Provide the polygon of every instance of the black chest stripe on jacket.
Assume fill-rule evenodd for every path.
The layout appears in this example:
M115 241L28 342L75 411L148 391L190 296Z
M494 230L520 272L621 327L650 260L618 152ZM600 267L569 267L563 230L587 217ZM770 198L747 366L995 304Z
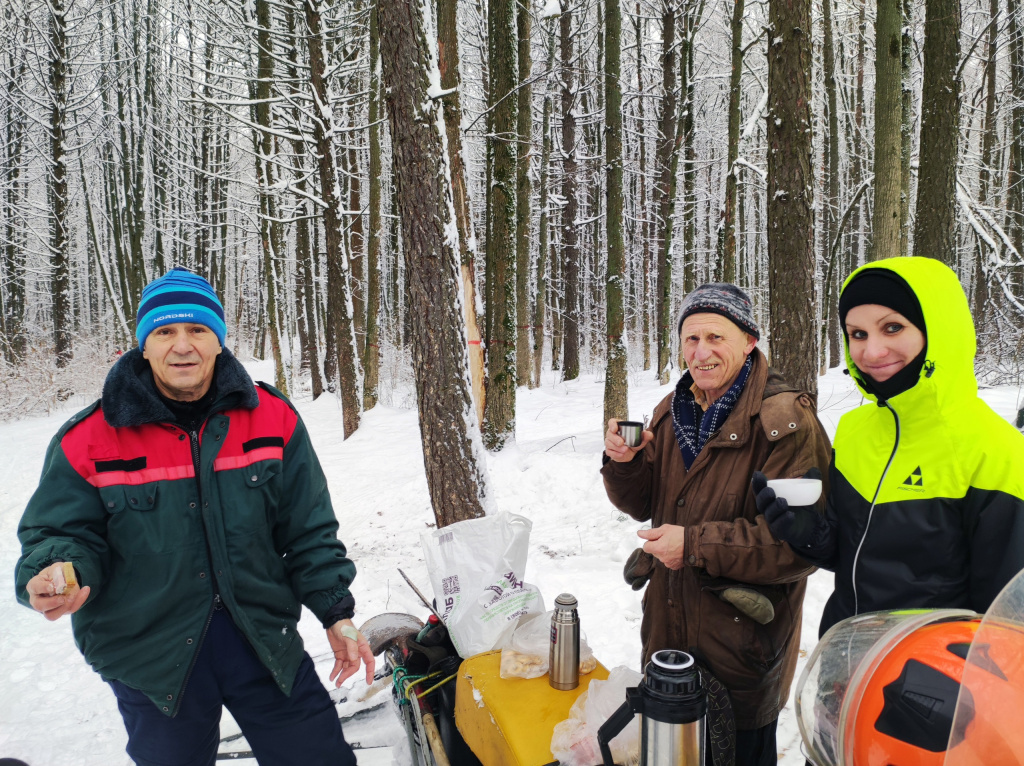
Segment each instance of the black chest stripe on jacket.
M242 446L243 452L247 453L261 448L270 447L279 447L283 448L285 445L283 436L267 436L254 438L244 442Z
M100 473L122 471L138 471L146 468L147 464L147 460L146 456L139 457L127 460L99 460L95 461L95 469L96 473Z

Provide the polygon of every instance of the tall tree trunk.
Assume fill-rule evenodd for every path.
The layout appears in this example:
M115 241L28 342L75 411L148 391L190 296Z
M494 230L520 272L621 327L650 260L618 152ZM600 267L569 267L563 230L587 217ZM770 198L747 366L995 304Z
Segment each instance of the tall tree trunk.
M325 79L324 42L319 0L303 0L308 39L310 67L310 82L313 98L313 136L316 145L323 206L323 221L328 269L329 321L333 324L343 416L344 438L348 438L359 426L362 402L361 381L352 316L349 311L351 292L349 266L343 247L343 235L341 221L342 198L338 182L335 154L332 138L335 134L333 114Z
M901 132L901 45L902 13L901 0L877 0L877 11L875 37L875 104L873 240L870 257L875 260L898 256L900 252L901 212L901 174L900 163L902 139Z
M999 14L999 0L990 0L990 26L988 32L985 78L986 95L985 100L984 123L982 129L982 154L979 172L978 195L979 206L984 207L988 201L991 182L991 169L993 165L997 135L997 95L996 91L997 65L997 57L999 38L999 24L995 22ZM974 272L974 289L972 293L972 312L977 327L981 331L987 323L988 285L988 252L984 243L979 242L975 249L976 256Z
M531 181L529 172L532 155L532 88L530 82L532 66L531 47L531 16L533 12L529 3L521 0L517 3L519 106L517 121L517 130L519 151L516 172L516 290L517 322L516 345L517 385L528 386L531 381L532 358L531 349L531 331L538 332L531 325L530 296L529 289L530 265Z
M659 133L656 152L657 170L655 193L658 200L658 231L656 240L657 258L656 280L658 369L659 383L667 384L672 367L671 351L674 334L672 296L672 240L676 175L675 160L678 156L676 100L676 49L675 36L676 10L674 0L662 0L662 96L658 119Z
M488 186L487 280L488 380L483 433L486 448L500 451L515 434L516 410L516 262L515 258L517 131L518 110L515 9L515 0L489 0L488 22L489 30L489 107L491 111L491 129L488 144L488 163L491 180Z
M639 229L640 273L638 278L637 302L639 317L639 333L643 351L643 370L651 370L651 305L650 282L652 269L656 267L651 247L651 218L648 208L648 141L645 100L647 96L644 75L646 65L644 55L644 41L646 37L647 21L641 17L641 7L638 1L635 6L634 25L634 36L637 43L637 120L639 128L639 162L637 182L638 186L638 210L643 219Z
M372 0L369 10L369 137L369 191L366 269L367 279L366 302L366 341L363 358L364 381L363 406L366 411L372 409L378 401L378 394L380 359L380 341L379 320L382 292L380 275L381 263L382 212L381 205L381 176L382 172L380 118L380 93L379 22L378 6L381 0Z
M313 257L310 230L312 214L307 179L306 161L308 157L306 143L299 134L302 119L294 100L291 114L295 136L292 141L295 176L294 183L297 191L294 215L296 261L295 300L303 368L309 371L311 382L311 391L314 401L323 393L323 381L320 368L319 347L315 307L313 268ZM289 36L287 56L289 73L288 82L293 100L299 96L299 53L297 43L298 22L294 8L286 8L285 12Z
M1006 185L1006 203L1007 231L1011 243L1018 254L1024 254L1024 26L1020 22L1021 7L1019 0L1007 0L1007 37L1009 41L1011 108L1008 142L1008 155Z
M843 358L838 313L838 297L841 280L845 275L832 263L831 254L832 237L838 235L838 229L832 225L836 220L839 203L840 173L838 103L835 64L834 35L832 16L832 0L822 0L824 33L823 40L823 55L824 77L828 115L824 200L825 204L821 218L823 229L821 240L824 251L824 274L827 280L822 284L824 297L822 314L823 330L823 349L827 344L829 366L834 367L841 365Z
M485 515L485 465L469 387L467 344L463 329L459 256L447 231L454 221L452 192L447 183L447 158L443 149L444 125L439 106L428 97L430 82L440 77L431 50L434 32L421 14L429 12L430 4L413 0L388 0L379 4L381 61L394 150L394 168L407 264L411 272L413 355L423 452L429 491L438 527Z
M733 284L736 280L736 215L738 170L736 165L739 155L741 112L741 93L743 61L744 56L743 37L744 0L734 0L734 4L731 27L731 42L732 48L728 120L727 158L725 186L725 196L721 226L719 256L722 267L722 281Z
M563 380L573 380L579 376L580 318L580 265L577 186L578 163L576 155L576 90L574 84L574 70L576 66L573 53L572 14L569 8L569 0L561 0L560 33L561 103L562 195L561 230L563 265L561 270L564 301L561 316L561 341Z
M681 144L681 151L685 159L683 174L683 226L683 293L690 293L697 285L695 249L696 235L696 205L695 196L697 163L694 124L694 50L693 37L698 25L698 7L690 0L683 3L680 60L679 64L681 104L677 121L677 143ZM672 179L675 184L676 174L673 170ZM675 186L671 197L675 197Z
M50 226L49 243L51 270L50 288L51 292L54 347L57 367L66 367L72 356L72 313L70 289L70 267L69 208L66 150L66 121L69 101L67 21L63 0L49 0L49 97L51 101L49 128L50 152L47 185L50 209Z
M607 349L604 396L604 424L611 418L628 418L628 406L627 355L624 340L624 294L623 185L621 61L621 15L620 0L605 0L605 71L604 75L606 152L605 158L606 178L606 225L607 235L606 320Z
M257 74L253 96L255 124L253 136L257 181L260 192L260 229L262 249L266 318L265 326L269 333L275 368L275 387L287 394L287 382L281 348L279 315L277 303L276 259L284 254L282 225L276 208L274 164L275 151L270 103L271 85L274 75L274 55L270 33L271 15L269 0L255 0Z
M6 174L3 201L6 212L4 219L2 257L0 261L0 318L2 353L11 365L22 358L25 348L24 324L25 318L25 238L24 227L18 225L14 211L20 209L26 192L26 185L21 176L26 135L26 118L16 106L15 96L27 72L28 51L27 40L29 25L27 17L20 24L20 34L15 34L17 24L13 8L9 4L3 11L5 20L11 33L11 42L18 41L9 47L3 62L7 70L6 99L0 118L3 124L6 166Z
M767 119L768 160L767 171L769 291L771 305L770 328L772 362L795 387L817 395L817 338L814 304L815 272L813 222L812 122L810 113L812 44L810 0L769 0L768 94L769 104Z
M537 281L534 306L533 365L532 387L540 387L544 347L546 316L547 292L549 280L546 272L549 261L549 232L550 224L548 183L549 185L549 164L552 152L551 119L553 97L551 91L551 74L545 79L542 125L542 152L540 160L539 201L540 217L538 227L538 241ZM555 50L555 33L553 22L548 34L548 49L547 72L552 74L554 70ZM556 260L552 252L550 260L553 269Z
M913 112L914 98L912 83L912 69L914 62L914 44L912 22L913 7L912 0L902 0L901 69L901 135L900 174L901 178L900 201L900 255L905 256L909 254L910 219L911 159L913 146L914 116Z
M478 421L482 426L484 419L485 393L484 381L485 377L484 348L482 344L477 313L476 264L477 250L466 177L461 126L462 114L460 92L459 49L457 31L457 0L438 0L438 45L442 89L449 93L443 101L443 107L457 231L459 235L459 249L465 318L467 332L473 399Z
M919 166L914 237L914 252L919 255L940 259L952 268L956 268L956 170L958 155L959 115L959 84L957 75L960 53L960 0L927 0L924 39L924 65Z

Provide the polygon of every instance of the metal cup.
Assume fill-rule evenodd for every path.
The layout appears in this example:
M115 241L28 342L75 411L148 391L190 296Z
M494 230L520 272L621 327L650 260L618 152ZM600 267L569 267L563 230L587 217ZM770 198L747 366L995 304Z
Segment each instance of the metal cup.
M644 425L642 422L621 420L617 422L618 432L620 436L628 447L633 448L640 446L642 439L642 433Z

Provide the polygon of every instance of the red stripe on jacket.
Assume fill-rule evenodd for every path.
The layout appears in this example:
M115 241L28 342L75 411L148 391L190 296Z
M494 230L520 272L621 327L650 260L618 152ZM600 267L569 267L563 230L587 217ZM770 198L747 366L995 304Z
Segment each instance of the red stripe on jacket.
M163 423L117 428L109 426L99 408L63 436L61 446L71 466L92 486L138 485L156 481L195 478L189 437L181 428ZM288 445L297 424L297 416L286 402L258 386L259 406L252 410L241 408L228 410L211 416L223 415L229 417L229 426L214 464L214 471L242 468L262 460L283 458L283 447L261 447L246 453L243 444L255 438L280 437ZM137 470L97 471L96 463L123 460L133 460L146 457L146 466ZM202 442L215 437L204 429L200 437Z

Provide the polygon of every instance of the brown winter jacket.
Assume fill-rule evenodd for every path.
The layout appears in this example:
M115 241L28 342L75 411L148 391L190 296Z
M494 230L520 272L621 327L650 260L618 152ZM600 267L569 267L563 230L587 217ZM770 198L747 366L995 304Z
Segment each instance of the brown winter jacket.
M814 569L773 536L763 516L758 514L750 487L752 471L760 470L769 478L798 478L815 465L827 477L831 448L810 396L787 385L755 347L751 372L734 410L717 433L712 435L687 472L673 431L670 394L656 406L651 420L654 440L630 463L607 462L601 470L611 503L637 520L652 520L652 526L674 524L686 527L683 568L671 571L657 560L643 600L644 615L641 630L644 663L660 648L697 649L730 693L738 729L756 729L775 720L786 702L796 666L806 577ZM754 586L772 600L776 617L766 625L760 625L717 596L717 592L738 582Z

